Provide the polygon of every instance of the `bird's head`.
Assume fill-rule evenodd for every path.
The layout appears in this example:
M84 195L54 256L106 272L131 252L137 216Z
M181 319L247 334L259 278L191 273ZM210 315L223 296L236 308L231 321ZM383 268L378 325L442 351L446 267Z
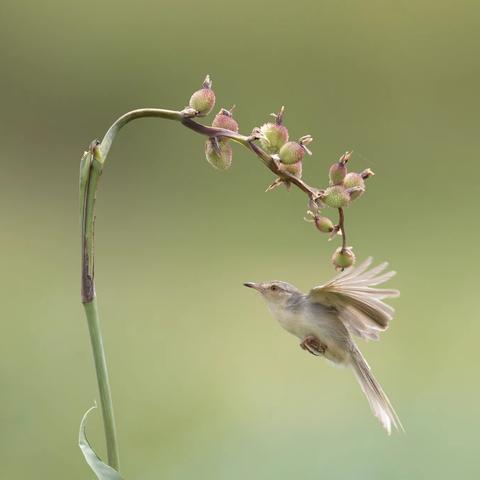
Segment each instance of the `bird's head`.
M287 282L279 281L268 281L260 283L248 282L244 283L244 286L257 290L264 298L268 303L277 306L283 306L294 297L302 293L295 287Z

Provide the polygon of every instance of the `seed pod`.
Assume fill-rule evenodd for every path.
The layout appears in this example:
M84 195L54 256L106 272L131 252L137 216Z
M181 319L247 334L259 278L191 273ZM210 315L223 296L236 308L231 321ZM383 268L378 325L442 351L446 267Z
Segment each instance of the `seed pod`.
M350 199L354 200L360 197L364 193L365 187L365 183L363 178L361 174L355 172L351 172L346 175L343 183L345 188L349 189L357 187L358 189L350 193Z
M329 171L330 185L341 185L344 179L347 174L347 164L351 157L353 152L346 151L340 158L336 163L331 166Z
M318 230L324 233L329 233L333 232L334 228L334 224L333 223L328 217L316 215L314 218L314 222Z
M237 121L233 118L232 114L233 106L231 110L226 110L223 107L215 117L212 123L213 127L226 129L234 132L238 132L239 128Z
M298 142L294 141L290 141L283 145L279 152L279 156L282 163L287 164L291 164L296 163L302 161L306 152L310 155L312 154L310 150L306 147L314 140L310 135L306 135L301 137Z
M189 106L197 111L197 116L202 117L208 115L212 110L215 104L215 92L211 89L212 83L208 74L203 84L203 88L194 92L191 97L189 102Z
M348 247L343 250L340 246L334 253L332 257L332 262L337 270L343 270L351 266L355 263L356 258L354 253L352 247Z
M301 161L293 164L288 164L280 163L279 165L279 169L283 172L287 172L294 176L301 179L303 166Z
M278 153L280 149L289 139L289 133L287 128L283 124L284 108L283 106L278 114L271 114L276 118L275 123L266 123L260 128L263 138L260 138L260 143L262 147L267 153L272 154Z
M282 163L287 164L293 164L302 161L304 157L305 153L304 149L297 141L291 141L284 144L281 148L279 152L279 156Z
M207 161L215 168L219 170L225 170L229 169L232 163L232 148L230 144L227 140L207 139L205 143L205 153Z
M325 204L333 208L341 208L347 205L350 200L350 196L344 187L339 185L335 185L330 187L326 189L321 199Z
M345 178L347 174L347 167L345 163L339 162L335 162L330 168L329 172L330 184L333 185L341 185Z

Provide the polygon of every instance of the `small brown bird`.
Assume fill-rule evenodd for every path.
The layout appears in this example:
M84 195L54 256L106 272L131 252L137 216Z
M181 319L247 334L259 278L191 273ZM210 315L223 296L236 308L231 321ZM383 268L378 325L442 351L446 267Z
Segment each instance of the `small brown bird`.
M370 405L372 411L390 435L392 426L403 431L403 427L387 396L373 375L369 366L352 338L352 334L368 340L378 340L380 332L385 331L394 315L394 309L382 301L386 298L399 296L399 290L374 288L388 280L395 275L394 271L384 272L388 265L386 262L374 268L369 269L373 258L369 258L360 265L347 269L326 284L312 288L308 294L304 294L291 284L280 281L271 281L260 283L246 282L245 286L256 289L266 301L273 315L284 329L301 339L300 347L314 355L322 356L334 363L351 367Z

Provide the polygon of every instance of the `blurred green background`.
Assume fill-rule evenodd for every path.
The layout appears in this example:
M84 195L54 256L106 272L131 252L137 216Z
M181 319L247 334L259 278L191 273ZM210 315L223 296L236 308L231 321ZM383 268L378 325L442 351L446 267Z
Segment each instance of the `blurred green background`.
M387 259L399 273L391 285L401 289L396 319L380 343L359 343L401 416L408 434L387 437L372 415L350 371L333 368L300 350L297 341L274 324L260 298L242 287L242 281L279 278L306 289L334 274L328 261L335 246L304 222L305 198L299 191L263 193L273 176L246 150L236 146L233 168L225 174L212 170L203 158L203 139L175 123L154 119L137 121L122 131L109 156L98 197L97 248L97 288L112 381L124 475L128 479L376 479L475 478L479 476L478 285L478 152L480 5L475 1L371 1L219 2L203 1L71 2L3 1L0 7L1 103L1 253L2 331L0 339L0 469L2 479L93 479L76 444L80 417L98 396L87 331L79 296L78 166L82 151L122 113L142 105L181 109L208 72L213 78L219 106L237 105L236 116L245 134L284 104L287 108L286 121L293 137L312 133L314 157L305 160L304 177L311 185L325 185L328 166L349 148L355 151L351 165L356 171L370 166L378 175L369 181L367 194L346 212L349 239L360 259L372 254L378 262ZM95 413L88 427L93 445L104 455L100 412Z

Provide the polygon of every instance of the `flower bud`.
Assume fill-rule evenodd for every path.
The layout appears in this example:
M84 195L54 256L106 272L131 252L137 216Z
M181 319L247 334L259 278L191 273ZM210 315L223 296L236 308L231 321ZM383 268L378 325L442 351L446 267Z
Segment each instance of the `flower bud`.
M337 270L343 270L351 266L355 263L355 256L352 247L348 247L344 249L340 246L334 253L332 257L332 262Z
M227 140L219 140L215 138L207 139L205 143L205 153L207 161L215 168L219 170L225 170L229 169L232 163L232 148L230 144Z
M324 233L329 233L333 232L334 228L335 228L333 223L328 217L316 215L314 218L314 222L318 230Z
M232 114L233 106L231 110L226 110L223 107L215 117L212 123L213 127L229 130L234 132L238 132L239 128L237 121L233 118Z
M330 187L326 189L321 198L322 201L327 205L333 208L341 208L349 204L350 198L349 194L344 187L339 185L335 185Z
M260 138L260 143L262 147L267 153L272 154L278 153L280 149L289 139L289 133L287 128L283 124L284 107L283 106L278 114L271 114L276 118L275 123L265 123L260 129L263 138Z
M203 88L194 92L191 97L189 102L189 106L197 112L197 116L205 116L209 114L213 108L215 104L215 92L211 89L212 83L208 74L203 84Z

